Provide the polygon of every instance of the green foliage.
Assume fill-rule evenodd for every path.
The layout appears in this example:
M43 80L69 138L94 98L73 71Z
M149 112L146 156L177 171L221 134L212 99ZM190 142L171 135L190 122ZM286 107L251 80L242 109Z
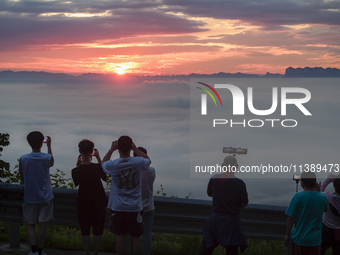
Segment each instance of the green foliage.
M48 226L47 238L46 239L45 247L69 250L81 250L83 249L81 233L79 229L61 226L55 226L51 225L53 226Z
M160 190L157 191L157 194L163 197L167 197L165 196L167 195L164 191L163 185L161 183L160 188L161 186Z
M48 228L46 240L44 247L47 248L59 249L70 250L84 250L83 246L81 233L80 229L76 228L72 228L65 226L48 225ZM115 252L116 239L116 235L112 234L109 230L105 229L102 236L101 247L101 252ZM0 222L0 243L9 241L9 222ZM28 242L27 233L27 224L21 224L20 229L20 242ZM36 233L38 234L39 229L36 225ZM92 242L92 251L93 249L93 238L91 238Z
M110 191L111 183L111 179L112 181L111 175L107 175L107 178L105 182L106 183L106 187L105 188L104 187L105 191Z
M56 169L56 173L50 175L51 177L51 186L57 188L65 188L74 189L76 188L73 182L72 178L65 178L66 174L62 171L58 169ZM18 163L15 165L13 173L9 170L4 172L3 178L5 183L17 183L22 184L20 177L19 166L19 159L17 159Z
M17 163L14 168L14 170L12 173L10 170L6 171L5 172L3 177L1 178L5 179L5 183L16 183L21 184L21 181L19 169L19 159L17 159Z
M64 177L67 175L64 172L58 169L55 170L57 170L56 173L50 175L51 177L51 186L57 188L66 188L75 189L75 186L73 182L72 178L68 178Z
M170 255L174 254L179 255L197 255L202 241L202 236L178 234L155 233L153 236L152 251L154 251L154 254L168 254Z
M14 172L11 172L10 168L10 164L1 160L0 161L0 184L3 180L6 183L17 183L22 184L21 181L19 169L19 159L17 159L17 163L14 168ZM62 171L58 169L57 168L57 172L55 174L51 174L51 183L52 187L61 188L68 188L75 189L75 186L72 180L72 178L65 178L66 174ZM9 139L10 135L8 134L0 133L0 152L2 152L4 146L8 146L10 144ZM1 153L0 156L2 156Z
M107 229L105 229L102 236L101 243L101 251L104 252L108 252L112 253L116 251L116 235L112 233Z
M193 196L191 192L188 192L190 193L186 196L185 197L187 200L189 198L193 198Z
M202 241L202 236L186 235L162 233L153 233L152 252L153 255L197 255ZM77 228L72 228L64 226L57 226L49 225L48 228L45 248L51 248L69 250L83 250L82 239L80 230ZM284 250L283 241L264 240L254 239L248 239L248 247L242 255L284 255ZM100 251L113 253L116 252L116 235L112 234L108 229L105 229L102 238L101 247ZM9 242L9 222L0 222L0 242ZM27 228L26 224L21 224L20 231L20 242L28 242L27 237ZM222 250L222 246L218 246L214 251L213 255L217 255L226 254ZM332 253L331 249L327 249L326 255L331 255ZM36 227L36 231L38 231L38 227Z
M264 254L273 255L283 255L285 250L285 248L283 245L283 241L266 240L252 239L248 239L248 247L243 254L244 255L260 255Z
M10 165L9 163L4 161L0 159L0 183L2 182L1 180L2 178L6 178L6 176L10 170ZM7 146L10 144L9 139L10 135L6 133L0 133L0 153L3 151L3 147ZM1 157L3 155L1 154L0 154Z
M157 195L161 196L162 197L166 197L167 195L167 193L165 193L163 185L161 184L160 186L160 190L157 191ZM185 197L186 199L191 198L193 198L193 196L191 192L186 196ZM171 195L172 198L178 198L178 196Z

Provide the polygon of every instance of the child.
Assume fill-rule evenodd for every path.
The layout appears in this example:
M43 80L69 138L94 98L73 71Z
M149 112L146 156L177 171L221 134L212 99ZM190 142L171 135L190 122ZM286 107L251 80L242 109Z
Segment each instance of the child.
M292 239L291 255L319 255L321 250L322 222L323 213L327 211L328 205L327 197L322 193L316 191L317 186L315 173L311 172L304 172L301 176L301 185L304 191L296 193L292 199L290 204L286 212L287 218L287 226L286 235L284 239L285 245L288 245L289 240Z
M31 247L31 251L29 255L41 255L45 254L42 250L46 239L47 231L47 222L48 222L54 219L53 194L51 184L49 168L54 165L54 160L51 148L51 138L48 136L46 141L48 150L48 154L40 152L43 144L44 138L42 133L38 131L33 131L27 135L27 140L32 149L31 153L21 156L19 163L19 170L21 179L24 184L24 200L22 208L23 208L23 221L27 223L27 228L28 240ZM35 224L39 225L38 244L36 240Z
M106 175L103 171L101 165L101 161L98 150L94 149L94 142L87 140L82 140L78 145L80 154L78 157L77 167L72 170L72 177L75 184L77 187L79 185L77 206L78 208L78 219L82 235L83 245L87 255L90 255L90 247L91 243L90 238L90 230L92 225L94 237L94 251L95 255L98 255L101 241L101 236L103 233L105 221L105 215L107 200L101 180L106 180ZM94 155L97 159L98 163L96 164L91 162L93 150L94 151Z
M117 235L117 242L116 249L118 255L126 254L126 240L127 232L132 237L133 249L134 254L142 254L143 246L142 248L141 237L143 233L142 206L141 183L141 172L144 170L148 170L151 162L148 156L137 148L130 137L126 136L121 136L118 140L113 142L110 149L103 159L103 164L102 164L104 171L112 176L110 195L108 206L112 211L111 224L110 230ZM118 149L120 158L114 160L110 160L113 152ZM130 155L131 149L136 153L138 157L131 157Z
M324 193L327 197L329 202L329 209L324 213L323 218L322 235L321 254L323 255L329 247L332 247L333 255L340 254L340 175L335 175L330 173L327 179L322 183L320 191ZM333 182L333 186L335 190L335 193L328 192L324 192L329 183Z

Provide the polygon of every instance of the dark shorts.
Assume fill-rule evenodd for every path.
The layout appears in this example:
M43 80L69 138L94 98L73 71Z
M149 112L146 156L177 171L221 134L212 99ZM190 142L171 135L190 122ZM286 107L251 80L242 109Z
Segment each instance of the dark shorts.
M243 231L241 218L239 214L234 215L222 214L213 213L209 218L206 223L203 232L203 240L205 244L206 248L212 247L216 247L220 245L225 248L232 247L240 247L242 253L246 249L248 245Z
M143 233L143 219L142 217L143 213L142 211L138 212L122 212L112 211L111 216L111 218L110 231L115 234L120 235L126 235L128 232L130 236L134 237L138 237L142 235Z
M325 254L326 250L332 246L333 254L340 254L340 241L336 240L338 239L336 234L337 234L335 230L326 226L327 225L322 224L322 236L321 253L322 255ZM336 230L339 231L340 231L340 230Z
M103 233L105 221L105 212L106 208L104 207L100 207L102 208L96 208L96 210L92 210L78 209L78 218L82 236L86 236L90 235L91 226L92 226L94 235L102 235Z

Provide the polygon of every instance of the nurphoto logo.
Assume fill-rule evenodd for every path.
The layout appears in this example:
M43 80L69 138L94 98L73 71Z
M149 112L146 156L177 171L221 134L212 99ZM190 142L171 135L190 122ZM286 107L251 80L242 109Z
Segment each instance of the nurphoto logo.
M207 89L209 89L213 92L223 107L221 98L216 89L226 89L231 93L233 101L232 108L233 115L245 115L245 97L243 91L238 86L230 84L214 84L214 87L205 83L196 82L208 88L196 87L207 93L201 95L201 115L208 115L207 102L207 94L211 97L217 107L217 103L212 93ZM281 116L287 116L287 105L294 105L306 116L310 116L312 115L303 104L307 103L311 99L311 95L310 91L304 88L296 87L280 87L280 100ZM299 123L294 119L251 119L247 121L245 119L241 122L236 122L231 119L230 120L224 119L213 119L213 128L217 125L224 125L229 123L231 127L237 125L241 125L244 127L248 124L249 127L260 127L264 126L266 122L270 122L272 127L274 127L276 122L280 122L282 127L295 127ZM255 109L253 102L253 87L247 87L247 102L248 110L253 114L259 116L267 116L272 114L277 110L279 102L278 89L277 87L272 87L272 103L270 109ZM293 93L304 96L300 98L288 98L288 95Z

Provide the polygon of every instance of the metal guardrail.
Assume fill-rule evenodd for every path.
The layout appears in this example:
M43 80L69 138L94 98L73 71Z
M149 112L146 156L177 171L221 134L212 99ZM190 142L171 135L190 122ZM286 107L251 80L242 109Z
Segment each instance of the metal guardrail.
M155 197L155 214L154 219L153 232L171 233L201 235L206 221L212 212L212 202L205 200L187 199L181 198ZM286 220L285 212L287 207L249 204L246 208L244 208L241 215L246 238L283 240L285 234ZM22 207L24 187L22 185L10 184L2 184L0 187L0 220L8 221L11 223L10 232L10 247L16 247L20 245L19 228L22 218ZM50 223L53 225L65 225L78 227L77 206L77 190L53 188L54 197L54 220ZM109 228L110 212L107 208L105 227Z

